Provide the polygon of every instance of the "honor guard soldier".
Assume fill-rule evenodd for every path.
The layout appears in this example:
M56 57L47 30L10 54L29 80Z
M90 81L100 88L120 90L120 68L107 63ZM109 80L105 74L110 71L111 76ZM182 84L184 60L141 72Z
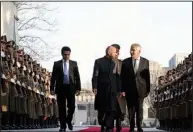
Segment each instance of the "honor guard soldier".
M35 61L28 55L23 53L25 52L17 46L14 41L7 42L6 36L1 36L1 73L2 71L1 80L1 89L0 87L1 92L0 99L1 97L1 102L0 106L2 114L1 118L1 128L5 130L12 129L30 129L45 128L58 127L58 110L56 101L55 96L50 96L48 88L49 88L50 73L43 68Z
M177 64L179 65L175 68L177 69L169 70L165 76L163 76L159 77L159 88L155 90L156 96L155 94L155 99L154 106L156 109L156 116L160 122L160 126L159 128L166 131L191 131L192 129L192 54L189 55L189 56L185 58L182 64Z

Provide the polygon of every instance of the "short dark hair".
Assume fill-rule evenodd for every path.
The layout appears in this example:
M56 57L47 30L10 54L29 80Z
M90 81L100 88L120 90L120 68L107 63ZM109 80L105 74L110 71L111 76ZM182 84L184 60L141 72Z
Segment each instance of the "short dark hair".
M67 46L65 46L61 49L61 53L62 55L64 51L70 51L71 53L71 49Z
M111 46L115 47L116 49L120 50L120 45L118 44L112 44Z

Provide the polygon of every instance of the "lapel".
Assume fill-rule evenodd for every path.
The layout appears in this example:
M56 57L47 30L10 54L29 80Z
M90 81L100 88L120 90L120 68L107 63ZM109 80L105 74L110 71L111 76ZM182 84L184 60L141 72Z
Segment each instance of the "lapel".
M130 69L133 75L135 75L133 64L131 56L129 59L129 64L131 68Z
M115 61L111 59L110 59L105 56L104 59L104 66L107 67L109 74L114 73L116 73L116 69L114 69L115 67ZM115 71L114 72L114 70L115 70Z
M110 60L111 62L110 61L111 65L111 70L115 75L117 72L117 65L115 61L114 60Z
M73 64L71 60L69 60L69 75L70 77L73 73Z
M60 63L60 68L62 72L62 74L64 74L63 65L63 60L61 60Z
M138 70L136 74L140 72L142 68L143 64L143 58L141 56L140 59Z

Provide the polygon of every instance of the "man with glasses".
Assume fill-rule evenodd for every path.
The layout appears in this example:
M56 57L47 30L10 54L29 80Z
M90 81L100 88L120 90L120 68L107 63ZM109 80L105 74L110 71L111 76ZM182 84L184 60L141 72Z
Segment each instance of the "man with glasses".
M122 121L124 120L124 113L122 113L120 106L119 102L120 103L124 103L125 102L121 102L117 100L117 110L115 118L116 122L116 132L121 132L122 129L121 122ZM117 52L115 59L116 62L117 60L118 68L118 72L119 76L121 72L122 61L117 57L119 57L120 45L118 44L112 44L111 46L115 47L116 49L116 54ZM121 96L120 98L118 95L119 100L121 98L125 98Z
M69 130L73 130L72 120L75 109L75 95L79 95L80 93L81 88L81 84L79 72L77 62L75 61L70 60L71 49L68 47L66 46L61 49L62 59L58 61L54 62L53 70L52 73L51 82L50 91L52 95L56 94L57 98L57 101L59 109L60 130L61 131L65 132L66 130L66 123L67 123ZM67 101L68 114L66 117L66 99Z

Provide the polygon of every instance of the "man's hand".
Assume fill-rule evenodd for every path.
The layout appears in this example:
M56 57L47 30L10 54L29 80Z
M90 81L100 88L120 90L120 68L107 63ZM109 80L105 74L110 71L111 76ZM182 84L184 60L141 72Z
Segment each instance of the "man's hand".
M149 94L149 91L145 96L146 98Z
M80 90L77 90L75 94L76 96L80 95Z
M95 95L97 94L97 89L95 88L92 90Z
M122 93L118 93L117 97L119 100L122 96Z
M121 96L125 97L125 95L126 95L124 91L123 93L122 91Z
M55 95L55 92L54 91L50 91L51 96L52 95Z

